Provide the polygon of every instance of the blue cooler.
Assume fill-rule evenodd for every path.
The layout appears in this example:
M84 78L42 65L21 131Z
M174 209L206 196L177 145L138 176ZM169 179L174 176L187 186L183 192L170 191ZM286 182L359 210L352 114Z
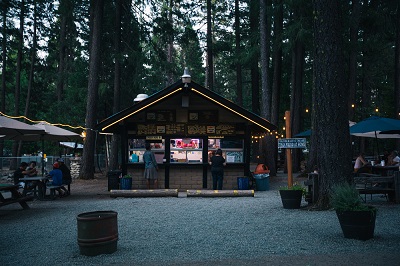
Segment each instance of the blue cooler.
M239 177L237 178L238 190L248 190L249 188L249 178L247 177Z

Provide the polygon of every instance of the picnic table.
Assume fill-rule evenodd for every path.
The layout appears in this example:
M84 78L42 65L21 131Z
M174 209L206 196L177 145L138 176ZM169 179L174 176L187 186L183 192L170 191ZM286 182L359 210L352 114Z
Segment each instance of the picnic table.
M28 195L30 196L24 196L18 191L19 185L7 184L0 184L0 207L10 204L19 202L18 203L22 206L23 209L30 209L30 208L27 203L27 201L32 200L34 196ZM10 192L12 197L6 198L1 194L5 192Z
M371 195L374 194L384 194L388 199L388 200L396 203L400 203L400 172L396 171L394 175L390 176L382 176L374 174L365 173L361 173L354 177L354 183L362 186L356 188L360 194L365 194L365 202L367 193Z
M34 197L38 197L40 199L44 199L46 194L46 183L48 179L48 177L44 176L36 176L32 177L27 177L19 178L19 181L25 182L23 193L25 196L27 192L31 191L34 193ZM39 182L30 190L29 191L28 186L30 182L37 182L35 181Z
M375 166L371 166L372 170L372 173L381 175L382 176L392 176L395 171L399 171L399 166L391 166L373 165Z

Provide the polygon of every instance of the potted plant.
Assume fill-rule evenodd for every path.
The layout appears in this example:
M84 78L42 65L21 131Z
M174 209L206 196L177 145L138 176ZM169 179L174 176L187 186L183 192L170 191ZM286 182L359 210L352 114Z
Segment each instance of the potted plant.
M122 177L120 181L120 189L123 190L131 190L132 188L132 176L128 174L123 176Z
M279 191L281 198L283 206L286 209L298 209L300 208L303 195L305 195L306 191L305 188L300 185L296 184L292 185L294 186L289 187L289 186L280 188Z
M373 238L375 226L376 214L377 210L375 207L366 205L362 203L359 193L355 187L346 182L333 186L330 201L332 206L336 211L337 216L345 238L357 239L362 240L366 240Z

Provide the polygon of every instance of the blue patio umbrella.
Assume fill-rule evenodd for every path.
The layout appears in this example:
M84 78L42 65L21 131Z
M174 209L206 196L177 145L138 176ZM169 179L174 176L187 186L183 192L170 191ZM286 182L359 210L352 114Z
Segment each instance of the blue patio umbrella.
M387 131L400 130L400 120L376 116L372 116L361 121L350 127L350 134L356 136L366 137L385 138L390 138L389 134L379 134L383 131Z
M307 137L311 136L311 129L304 131L299 133L293 136L296 137Z
M378 138L399 138L399 134L395 134L394 132L399 132L400 130L400 120L376 116L372 116L361 121L350 127L350 134L355 136L375 138L376 142L376 146L378 155L379 155L379 147L377 141ZM384 134L384 132L393 132L392 134Z

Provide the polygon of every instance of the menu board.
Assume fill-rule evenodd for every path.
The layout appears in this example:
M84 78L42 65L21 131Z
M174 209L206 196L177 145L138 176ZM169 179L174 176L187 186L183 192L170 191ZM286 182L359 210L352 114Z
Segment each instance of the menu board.
M140 135L145 135L156 134L157 132L157 126L154 124L142 125L144 124L138 124L137 127L137 134Z
M188 120L193 122L200 121L203 123L217 123L218 121L218 111L214 110L205 111L203 110L192 110L188 112Z
M187 127L187 131L188 135L203 135L207 134L207 126L205 125L188 125Z
M236 129L234 125L231 125L224 124L220 125L217 125L215 129L215 134L220 135L235 135L236 131Z
M165 133L168 134L185 134L185 124L169 124L165 126Z
M155 111L150 111L146 113L146 119L147 121L162 122L175 122L175 111L173 110L157 110Z
M236 133L236 129L234 125L229 125L225 124L221 125L204 125L194 124L188 125L175 123L171 124L137 124L137 135L153 135L157 134L178 135L185 135L186 133L185 127L187 127L187 135L209 135L211 134L224 136L235 135Z

